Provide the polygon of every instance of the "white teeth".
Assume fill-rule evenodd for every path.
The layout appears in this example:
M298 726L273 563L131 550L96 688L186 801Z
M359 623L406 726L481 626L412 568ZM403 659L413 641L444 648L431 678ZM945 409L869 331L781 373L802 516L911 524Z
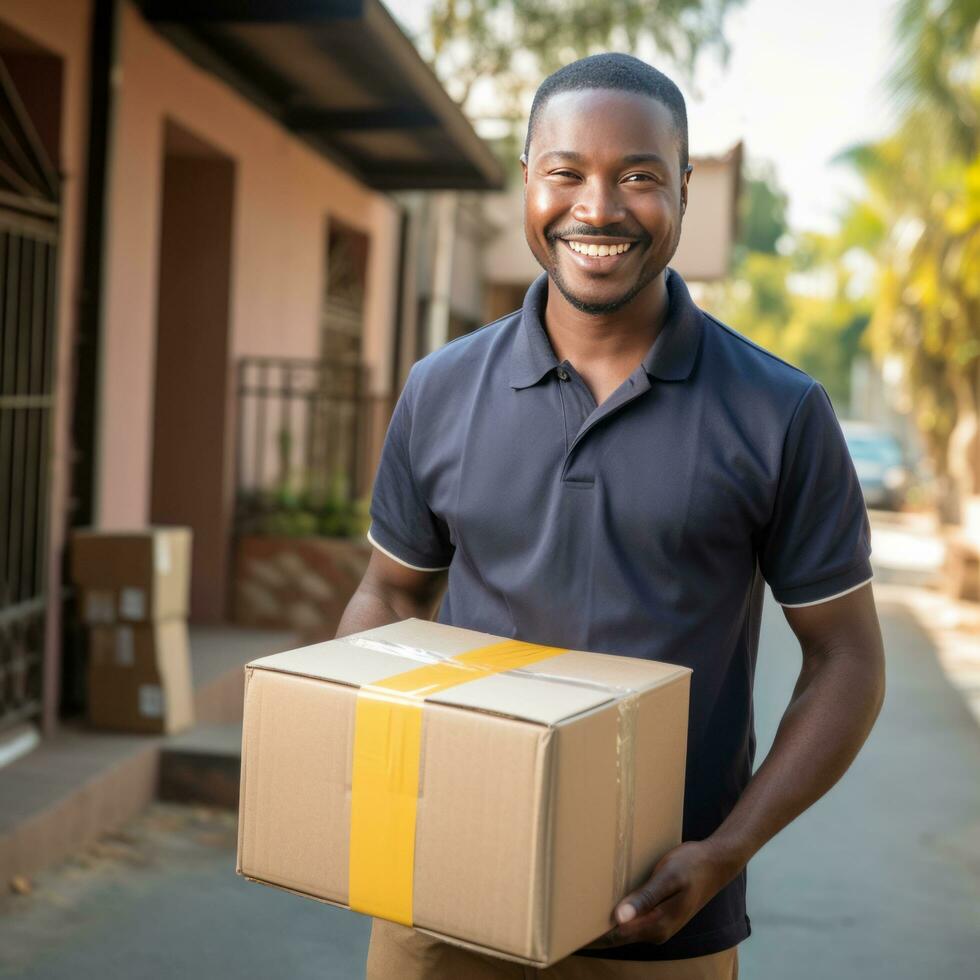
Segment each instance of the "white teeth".
M567 243L574 252L591 256L604 256L620 254L624 253L631 247L632 243L624 243L609 245L604 245L587 244L575 241L568 241Z

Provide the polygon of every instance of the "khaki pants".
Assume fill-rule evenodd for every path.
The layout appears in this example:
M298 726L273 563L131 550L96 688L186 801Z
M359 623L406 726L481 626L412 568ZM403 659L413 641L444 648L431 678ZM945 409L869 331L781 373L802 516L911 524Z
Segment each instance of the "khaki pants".
M367 963L367 980L504 980L738 980L737 947L707 956L688 959L652 962L622 961L572 956L546 969L539 969L476 953L445 943L406 927L374 919Z

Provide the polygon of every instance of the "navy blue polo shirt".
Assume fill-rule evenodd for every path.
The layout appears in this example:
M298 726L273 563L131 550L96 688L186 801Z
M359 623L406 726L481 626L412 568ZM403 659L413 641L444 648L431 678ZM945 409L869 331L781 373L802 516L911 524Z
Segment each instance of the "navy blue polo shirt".
M869 522L858 481L827 393L817 382L698 309L678 273L668 271L669 310L664 326L642 362L600 406L569 360L558 362L543 324L548 282L544 274L530 287L521 310L451 342L414 365L391 419L374 485L369 536L375 546L402 564L425 570L448 569L448 584L437 621L531 642L683 664L693 668L683 838L702 839L714 831L733 807L751 776L755 744L751 698L765 582L778 602L790 606L818 603L856 589L871 579ZM743 872L665 945L639 944L598 951L602 958L671 959L710 954L730 947L749 936Z

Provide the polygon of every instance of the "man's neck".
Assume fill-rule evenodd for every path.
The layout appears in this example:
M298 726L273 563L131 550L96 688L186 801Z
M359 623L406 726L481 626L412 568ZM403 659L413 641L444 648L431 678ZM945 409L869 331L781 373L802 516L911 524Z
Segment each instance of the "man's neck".
M629 373L641 361L660 333L667 316L668 302L665 275L661 274L645 288L625 307L613 313L595 315L582 312L568 302L549 277L547 303L544 315L544 324L558 361L568 360L578 371L602 369Z

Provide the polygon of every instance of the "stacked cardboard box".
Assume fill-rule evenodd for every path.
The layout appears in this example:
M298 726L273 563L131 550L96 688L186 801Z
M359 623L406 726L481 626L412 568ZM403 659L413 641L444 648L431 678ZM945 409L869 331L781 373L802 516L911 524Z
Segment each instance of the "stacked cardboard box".
M88 719L95 728L142 733L170 733L189 726L193 720L193 701L187 625L192 538L190 529L181 527L153 527L136 531L114 532L80 529L73 533L71 560L72 577L79 594L78 609L89 634Z
M541 968L555 962L611 929L614 904L644 881L658 859L681 840L690 671L677 665L549 647L414 619L257 660L247 665L237 872L250 879L414 927L446 941Z

